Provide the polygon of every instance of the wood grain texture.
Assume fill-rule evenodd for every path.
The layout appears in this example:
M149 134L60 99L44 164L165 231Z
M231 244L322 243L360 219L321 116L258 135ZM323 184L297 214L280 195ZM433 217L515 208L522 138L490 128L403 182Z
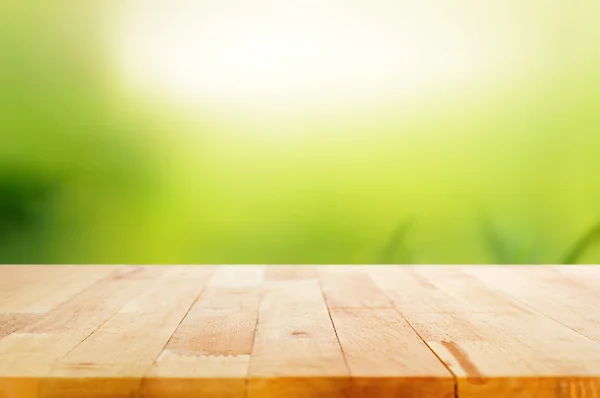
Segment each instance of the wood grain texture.
M258 309L260 301L260 290L255 287L208 287L188 313L173 335L160 356L153 365L144 381L143 397L159 397L186 398L201 390L203 398L245 398L246 386L245 379L247 375L258 316Z
M544 314L588 337L600 343L600 285L594 282L600 282L600 267L555 268L537 267L525 267L517 269L501 268L489 269L486 273L474 268L467 271L486 284L490 288L519 301L527 306Z
M367 270L379 287L391 298L397 309L404 314L421 313L478 312L489 312L522 311L526 308L511 297L500 294L472 276L464 272L461 268L449 266L441 267L423 266L421 267L375 267Z
M314 279L318 278L318 272L316 267L308 266L271 266L266 269L265 274L265 278L267 281L290 280L299 280Z
M253 398L280 396L311 397L316 396L343 397L347 395L348 383L348 372L322 293L316 280L294 281L272 282L268 286L261 303L257 328L250 363L248 397Z
M208 279L206 271L196 268L175 267L167 269L144 291L132 299L115 314L70 352L53 365L53 379L43 383L45 393L52 396L92 398L109 396L117 398L130 396L139 390L143 377L156 358L160 355L168 341L199 295Z
M392 308L392 304L389 299L375 284L369 275L359 267L322 267L319 269L322 289L329 309L344 308Z
M390 309L342 309L330 311L352 378L351 389L351 397L391 398L396 397L414 398L426 396L436 396L445 398L454 397L454 383L452 375L436 357L407 322L397 311Z
M6 312L21 313L44 313L49 311L59 304L67 300L100 279L114 272L117 268L109 266L94 266L82 268L73 266L53 267L36 266L34 267L18 267L8 270L12 276L5 279L0 284L0 313ZM1 269L0 273L5 273Z
M414 314L408 316L409 322L457 377L459 397L540 397L600 397L600 345L543 315L513 312L500 314L488 313Z
M600 398L600 266L541 267L379 266L139 266L0 266L0 398L301 398L305 397L344 398L451 398Z
M0 340L25 326L38 320L39 318L37 315L25 313L0 313Z

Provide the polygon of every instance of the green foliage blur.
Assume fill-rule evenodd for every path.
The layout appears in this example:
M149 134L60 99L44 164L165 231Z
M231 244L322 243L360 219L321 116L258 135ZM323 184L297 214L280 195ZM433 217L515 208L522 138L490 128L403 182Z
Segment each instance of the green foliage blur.
M538 57L539 65L478 90L455 87L441 95L432 95L408 108L393 103L379 109L356 110L342 117L300 113L278 117L245 117L220 119L208 110L188 113L168 101L137 94L123 85L110 54L108 40L114 2L59 0L32 3L12 0L0 4L0 263L185 263L208 264L231 263L330 263L334 264L395 263L600 263L600 16L596 1L556 2L537 17L547 22L546 51Z

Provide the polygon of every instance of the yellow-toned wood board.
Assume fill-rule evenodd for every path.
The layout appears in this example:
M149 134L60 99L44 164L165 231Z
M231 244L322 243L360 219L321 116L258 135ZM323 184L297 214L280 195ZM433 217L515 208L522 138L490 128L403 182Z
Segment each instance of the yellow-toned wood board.
M438 359L403 317L394 309L339 309L331 311L332 319L347 362L352 380L351 387L352 397L369 397L373 396L390 398L397 397L413 398L433 396L447 398L454 396L454 382L451 373Z
M294 396L303 397L321 396L342 397L347 396L349 374L321 291L317 280L269 282L265 287L265 291L261 302L252 352L250 360L248 397L253 398Z
M466 397L471 398L600 398L600 266L498 267L494 266L287 266L0 266L0 398L269 398L273 397L376 398Z
M537 266L513 268L506 267L487 270L474 268L465 270L471 275L484 282L489 288L514 299L533 310L538 311L555 320L600 343L600 267L585 266L579 267L541 267Z

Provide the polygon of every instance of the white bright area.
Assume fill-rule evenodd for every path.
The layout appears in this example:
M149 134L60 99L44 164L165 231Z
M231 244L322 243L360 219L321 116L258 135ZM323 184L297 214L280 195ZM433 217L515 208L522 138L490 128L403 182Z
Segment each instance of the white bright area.
M512 3L512 8L504 1L458 3L454 1L347 0L343 1L319 0L214 0L210 1L158 0L154 1L129 1L118 5L118 26L112 40L115 60L125 83L136 90L163 98L199 105L268 109L321 107L327 104L358 104L370 101L403 98L412 100L423 98L451 87L474 87L522 73L540 52L540 27L532 17L538 11L531 5Z

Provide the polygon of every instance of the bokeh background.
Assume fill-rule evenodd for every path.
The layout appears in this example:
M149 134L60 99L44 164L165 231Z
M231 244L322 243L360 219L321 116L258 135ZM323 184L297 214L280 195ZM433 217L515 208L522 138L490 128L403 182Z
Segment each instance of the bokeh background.
M0 1L0 263L598 263L600 258L600 2L596 0L390 1L155 0L67 0L29 1Z

